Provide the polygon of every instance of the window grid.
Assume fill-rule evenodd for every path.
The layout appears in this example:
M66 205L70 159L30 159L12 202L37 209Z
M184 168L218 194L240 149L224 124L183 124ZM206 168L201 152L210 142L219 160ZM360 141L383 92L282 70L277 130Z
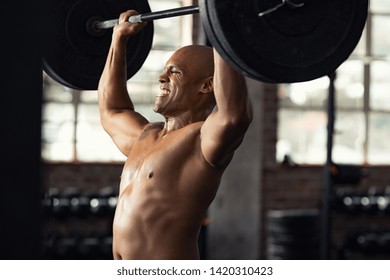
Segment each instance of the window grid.
M337 121L337 116L346 113L362 113L364 121L364 137L362 155L362 161L352 162L350 163L370 164L370 131L373 129L371 120L378 116L390 116L390 106L383 108L373 108L371 101L372 94L371 85L374 83L372 73L373 67L373 63L378 62L382 62L389 63L390 53L382 54L378 54L374 52L373 45L374 38L373 33L375 28L373 21L377 16L390 18L390 11L374 11L370 10L367 19L365 29L362 35L361 41L358 46L363 49L363 53L354 52L347 61L361 61L363 65L363 73L362 82L364 89L362 108L338 106L337 101L337 89L336 92L336 123ZM313 111L321 112L326 115L327 92L322 104L310 104L302 106L298 106L287 102L283 99L283 90L289 89L290 85L280 85L278 91L280 103L279 119L283 118L283 112L300 112L300 113ZM286 144L283 138L283 124L279 124L278 130L277 161L282 161L285 155L289 155L294 161L294 154L290 153L281 154L279 147L285 147ZM297 160L298 163L307 164L311 164L310 160ZM389 158L381 162L381 164L390 164L390 153ZM319 152L323 155L326 148L325 142L321 149L325 150ZM322 161L315 162L315 164L322 164L325 160L325 156ZM334 135L337 137L337 127ZM307 149L305 153L310 153ZM338 73L336 78L339 78ZM326 77L321 79L327 79ZM288 151L288 148L284 150Z

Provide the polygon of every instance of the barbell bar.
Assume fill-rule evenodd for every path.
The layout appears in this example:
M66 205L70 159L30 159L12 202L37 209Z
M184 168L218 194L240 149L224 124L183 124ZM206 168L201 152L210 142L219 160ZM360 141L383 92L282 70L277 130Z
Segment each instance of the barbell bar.
M192 5L190 6L186 6L177 8L158 11L149 13L135 15L128 17L128 22L133 23L139 23L161 19L199 13L199 5ZM285 5L291 8L297 8L301 7L305 4L303 3L296 4L290 0L282 0L282 2L276 5L276 6L264 11L261 11L258 15L259 17L264 16L273 12ZM117 19L110 19L112 20L98 21L93 22L92 27L96 30L106 29L113 28L120 21Z
M188 6L177 8L159 11L148 13L131 16L129 17L128 21L132 23L138 23L173 17L186 15L199 13L199 5L191 5L193 6ZM101 21L103 22L96 21L94 24L94 28L98 30L103 29L108 29L113 27L118 23L118 19L111 19L113 20Z
M290 83L307 81L327 75L337 69L339 65L348 58L358 43L366 21L369 0L293 0L248 0L244 1L234 0L199 0L198 6L190 6L156 12L152 12L146 0L45 0L47 7L47 13L44 28L45 35L43 58L43 68L48 75L63 85L77 89L96 90L104 66L111 41L111 28L118 23L118 17L121 12L131 9L137 10L140 14L129 18L133 22L152 21L140 32L129 39L127 47L127 78L130 79L142 66L152 46L154 29L153 20L191 14L199 13L203 28L210 43L229 64L245 76L261 81L275 83Z

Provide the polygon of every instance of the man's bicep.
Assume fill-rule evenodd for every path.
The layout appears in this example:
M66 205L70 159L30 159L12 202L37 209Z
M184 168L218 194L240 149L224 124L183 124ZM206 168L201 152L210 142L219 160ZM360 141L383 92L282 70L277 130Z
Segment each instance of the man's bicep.
M118 148L123 154L127 156L135 141L139 136L144 127L149 123L148 120L138 113L133 111L125 110L117 110L111 112L104 116L102 114L101 121L102 125L105 130L110 136Z

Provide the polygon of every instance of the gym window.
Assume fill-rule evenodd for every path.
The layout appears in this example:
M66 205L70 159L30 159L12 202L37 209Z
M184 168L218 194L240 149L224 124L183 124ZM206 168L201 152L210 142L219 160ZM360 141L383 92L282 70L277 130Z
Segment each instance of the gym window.
M336 71L336 103L334 143L332 153L332 160L338 163L380 165L390 165L390 38L388 34L390 27L390 0L371 0L369 14L364 32L358 45L349 59L342 64ZM279 107L278 116L278 136L276 158L279 163L288 155L295 163L303 164L323 164L326 160L326 150L327 116L326 111L329 81L328 76L308 82L292 84L281 84L278 88Z
M101 128L98 107L97 91L80 91L65 87L53 80L43 73L43 108L42 131L42 159L48 162L121 162L125 161L125 156L121 154L105 131ZM152 48L142 68L128 82L128 90L138 112L144 115L150 121L161 121L163 117L153 112L152 105L158 90L158 77L162 70L165 62L174 51L183 45L191 43L192 27L190 15L157 20L154 23L154 39ZM150 0L149 4L153 12L192 4L192 1L168 0Z

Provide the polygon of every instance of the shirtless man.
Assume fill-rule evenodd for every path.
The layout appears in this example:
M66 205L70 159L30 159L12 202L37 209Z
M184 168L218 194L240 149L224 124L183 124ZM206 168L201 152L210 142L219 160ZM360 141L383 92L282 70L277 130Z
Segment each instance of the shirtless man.
M119 24L114 27L112 41L103 73L98 87L101 122L103 127L123 154L127 156L121 177L118 202L113 225L113 259L199 259L197 242L200 229L207 210L215 196L225 169L232 159L234 152L241 142L251 122L252 112L244 78L230 67L212 48L204 46L187 46L176 51L169 60L159 78L160 90L155 101L154 110L164 116L165 123L151 123L135 111L126 86L126 40L143 28L146 23L131 24L126 21L129 16L138 13L132 9L119 15ZM216 104L218 109L213 110Z

